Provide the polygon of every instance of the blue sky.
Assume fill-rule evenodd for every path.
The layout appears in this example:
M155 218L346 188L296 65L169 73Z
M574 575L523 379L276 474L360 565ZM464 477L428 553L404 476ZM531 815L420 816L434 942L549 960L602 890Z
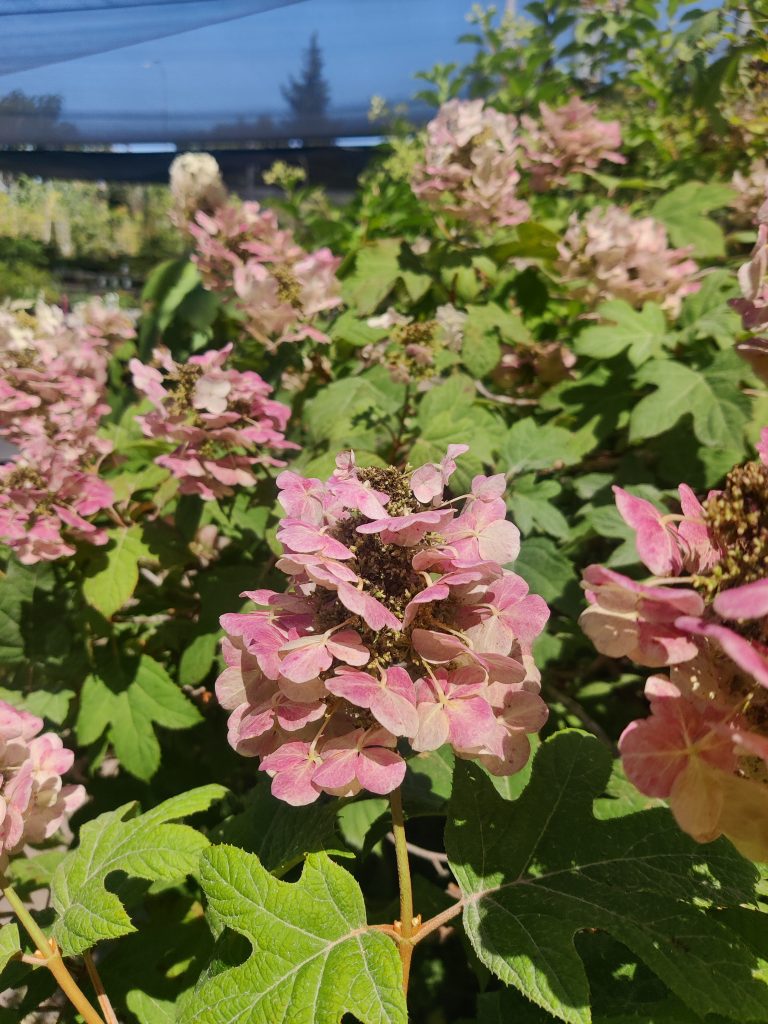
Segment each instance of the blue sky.
M465 16L471 0L306 0L289 6L96 55L0 76L0 95L18 88L29 94L56 93L63 97L65 119L97 126L123 114L162 120L166 111L212 123L266 113L281 116L287 111L279 88L300 66L302 53L313 31L318 33L331 89L332 107L365 109L375 92L393 100L407 99L418 86L412 74L437 62L465 59L471 51L455 41L467 27ZM68 30L76 30L78 18L83 32L92 31L98 16L89 11L69 15Z

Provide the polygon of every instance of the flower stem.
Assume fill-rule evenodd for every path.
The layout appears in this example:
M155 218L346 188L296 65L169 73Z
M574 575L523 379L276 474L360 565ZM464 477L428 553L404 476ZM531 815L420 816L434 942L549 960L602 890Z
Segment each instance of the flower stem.
M84 960L87 971L93 987L96 992L99 1005L101 1011L107 1024L119 1024L114 1010L107 994L104 988L103 983L97 969L91 952L87 951L84 955Z
M3 878L0 882L0 889L36 947L42 962L51 972L69 1000L81 1015L86 1024L106 1024L79 987L69 971L54 940L49 941L42 930L37 924L12 886Z
M412 937L416 923L414 917L412 887L403 811L401 790L399 787L390 794L390 799L400 898L400 913L399 932L401 940L398 944L403 968L403 989L407 996L413 945Z

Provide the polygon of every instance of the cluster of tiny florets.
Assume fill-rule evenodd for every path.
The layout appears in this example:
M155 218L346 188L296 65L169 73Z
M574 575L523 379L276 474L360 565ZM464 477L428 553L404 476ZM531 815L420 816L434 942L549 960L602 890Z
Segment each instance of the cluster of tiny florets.
M135 359L130 362L134 385L155 405L153 410L137 418L146 436L164 440L173 446L170 452L157 456L155 460L180 480L180 493L195 494L207 500L232 494L235 486L249 486L255 484L254 466L284 466L271 452L297 447L285 439L284 431L290 415L290 408L268 397L273 389L254 371L241 371L225 366L232 350L232 344L194 357L184 364L176 363L166 349L154 350L154 365L145 365Z
M110 409L105 400L109 346L134 335L134 317L113 305L94 299L67 312L41 302L33 310L5 307L0 312L0 434L16 451L11 462L0 469L0 540L12 548L22 562L32 563L74 553L74 539L101 545L107 541L106 533L92 524L91 516L113 503L112 489L96 474L100 462L111 450L111 443L98 433L101 420Z
M530 206L518 193L525 184L535 192L566 184L569 175L594 169L604 160L622 164L626 159L617 151L622 142L619 123L596 118L596 106L573 96L565 105L555 109L541 103L539 120L525 115L521 120L485 105L482 100L449 100L428 125L424 163L416 167L412 184L413 192L440 212L482 229L516 225L530 218Z
M203 166L195 164L192 184L187 164L176 169L185 210L191 206L194 186L206 187L197 193L200 204L190 215L185 225L195 244L193 256L206 288L230 297L244 316L243 325L250 335L272 350L282 343L308 339L326 343L329 339L317 326L317 316L341 306L340 285L335 273L341 261L326 247L308 253L296 241L291 231L280 228L275 214L254 202L240 203L221 193L221 178L213 175L213 167L207 163Z
M478 760L495 774L511 774L526 764L530 749L527 734L538 732L547 716L530 647L548 618L548 609L519 576L502 567L518 555L520 534L505 517L504 477L476 477L460 511L443 494L464 445L452 445L443 461L406 472L395 468L357 468L351 453L339 456L335 473L325 482L286 471L277 479L284 515L277 534L284 551L276 566L290 578L285 594L263 589L244 594L261 607L253 612L223 615L225 670L217 682L217 698L229 712L229 741L242 755L261 757L260 768L271 776L274 795L292 804L309 804L323 792L348 796L363 788L384 795L401 784L406 768L401 745L406 739L414 751L430 751L448 742L459 756Z
M603 121L596 116L598 106L586 102L578 97L573 97L560 108L553 108L544 103L540 103L540 120L523 115L521 123L525 131L524 142L527 166L530 171L534 190L543 192L555 185L564 185L569 174L593 170L604 160L619 165L627 161L619 151L622 141L619 121Z
M693 248L670 249L665 226L651 217L635 218L625 209L611 206L606 208L594 208L581 219L576 213L571 216L568 228L558 246L557 270L569 284L570 292L592 305L608 299L621 299L638 308L648 301L656 302L674 318L679 314L684 297L699 290L701 284L694 279L698 265L690 257Z

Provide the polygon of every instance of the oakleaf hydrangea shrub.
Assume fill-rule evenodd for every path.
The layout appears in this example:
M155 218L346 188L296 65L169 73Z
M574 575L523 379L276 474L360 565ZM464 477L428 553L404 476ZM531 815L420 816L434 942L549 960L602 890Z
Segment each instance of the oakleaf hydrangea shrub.
M505 16L473 8L469 58L423 74L418 102L433 109L418 125L376 97L372 129L386 137L349 195L316 186L302 151L266 171L258 203L231 193L212 154L180 153L170 166L170 215L178 252L148 273L140 296L1 300L0 321L0 883L7 911L0 929L0 1017L27 1022L54 1015L91 1024L365 1024L614 1021L768 1021L764 865L768 860L768 495L765 93L759 75L760 13L752 2L658 11L645 0L564 5L546 0Z

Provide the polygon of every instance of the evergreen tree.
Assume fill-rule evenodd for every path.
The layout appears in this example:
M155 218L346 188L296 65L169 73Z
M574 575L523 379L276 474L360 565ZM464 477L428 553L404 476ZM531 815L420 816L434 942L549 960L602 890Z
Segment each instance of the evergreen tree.
M287 85L280 88L282 93L292 112L291 123L303 130L310 128L315 129L326 122L326 114L330 97L329 85L323 75L323 56L318 42L317 33L312 34L309 45L304 54L302 70L298 78L291 77Z

